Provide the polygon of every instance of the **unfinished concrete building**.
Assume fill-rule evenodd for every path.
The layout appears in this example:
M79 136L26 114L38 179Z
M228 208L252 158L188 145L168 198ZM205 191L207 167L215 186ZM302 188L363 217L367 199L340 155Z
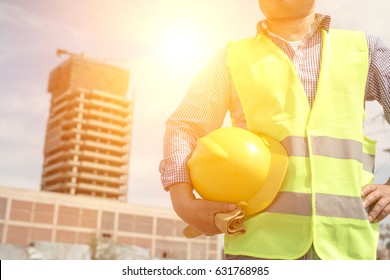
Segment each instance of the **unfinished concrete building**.
M51 102L50 113L47 125L42 181L42 190L66 193L74 195L86 195L110 198L126 201L129 164L129 158L132 117L132 100L127 97L129 86L129 69L80 55L65 52L70 57L53 70L50 75L48 90L51 94Z

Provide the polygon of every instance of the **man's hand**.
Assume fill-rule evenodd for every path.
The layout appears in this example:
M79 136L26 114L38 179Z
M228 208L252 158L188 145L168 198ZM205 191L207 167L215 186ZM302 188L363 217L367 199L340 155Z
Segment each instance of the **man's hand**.
M370 209L370 212L368 214L368 220L371 222L379 222L385 218L390 212L390 185L375 184L371 184L363 187L362 191L363 203L366 208Z
M174 210L181 219L202 233L210 236L221 233L221 232L216 226L214 222L214 216L216 213L233 211L236 207L236 204L221 202L213 202L195 198L191 185L187 183L180 183L169 186L169 190Z

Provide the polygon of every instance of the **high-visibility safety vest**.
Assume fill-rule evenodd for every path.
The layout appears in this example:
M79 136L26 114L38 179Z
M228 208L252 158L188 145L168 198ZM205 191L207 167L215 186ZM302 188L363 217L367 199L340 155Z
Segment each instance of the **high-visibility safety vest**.
M248 130L260 132L270 136L281 142L289 154L288 170L280 191L271 206L261 213L250 216L244 222L247 231L244 235L225 236L225 253L235 255L243 255L269 259L297 259L304 255L312 245L321 259L375 259L379 235L378 224L370 223L367 218L367 213L362 203L361 190L363 186L372 182L375 150L375 141L368 139L363 133L364 107L364 97L368 71L368 48L365 34L358 32L331 30L329 32L321 31L323 40L321 66L316 97L311 109L306 94L292 62L283 51L274 44L264 35L229 43L227 55L227 62L246 118Z

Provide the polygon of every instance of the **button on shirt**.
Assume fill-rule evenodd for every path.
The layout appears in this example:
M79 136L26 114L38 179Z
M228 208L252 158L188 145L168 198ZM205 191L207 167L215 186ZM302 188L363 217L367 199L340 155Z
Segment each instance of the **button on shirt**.
M192 151L195 147L197 139L222 126L228 111L236 127L246 128L246 122L242 107L232 80L230 72L226 64L227 51L225 47L216 54L201 72L194 80L181 104L167 121L164 142L164 157L160 164L161 181L164 189L173 184L182 182L191 183L187 163ZM316 19L298 47L292 46L288 42L269 31L266 20L259 22L257 28L257 34L264 34L290 58L294 65L304 88L310 105L314 102L320 68L321 50L321 29L329 31L330 21L330 16L317 14ZM377 100L383 107L386 121L390 123L390 49L377 37L370 35L366 35L369 51L369 69L365 97L366 101Z

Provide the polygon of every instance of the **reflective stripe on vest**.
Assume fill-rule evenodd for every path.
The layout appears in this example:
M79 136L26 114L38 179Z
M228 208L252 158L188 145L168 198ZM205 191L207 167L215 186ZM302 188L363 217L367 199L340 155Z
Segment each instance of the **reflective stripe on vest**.
M364 33L332 30L328 33L322 30L323 42L321 64L317 90L313 107L309 106L306 94L294 66L289 58L264 35L228 44L227 63L244 112L248 130L269 135L283 144L289 155L289 165L285 179L279 194L272 204L262 213L250 216L244 221L248 231L243 235L229 237L225 235L225 252L229 254L240 254L269 259L295 259L304 255L313 243L319 256L323 259L375 259L378 239L378 225L369 223L360 195L361 189L364 185L372 182L375 150L375 143L364 136L363 130L365 89L368 70L368 48Z
M316 205L315 207L316 215L330 217L339 217L366 220L367 218L367 213L364 209L362 202L361 197L344 196L340 195L324 194L316 193ZM263 212L286 214L308 216L312 216L312 206L311 208L312 195L307 193L284 192L280 192L275 199L274 203ZM332 207L327 207L332 203Z
M374 172L375 156L376 155L363 152L363 144L357 141L348 139L340 139L324 136L313 136L311 141L313 148L313 154L342 159L352 159L361 162L363 165L363 169L369 172ZM281 142L290 156L297 156L308 157L309 155L308 142L306 137L293 136L289 136L284 139Z

